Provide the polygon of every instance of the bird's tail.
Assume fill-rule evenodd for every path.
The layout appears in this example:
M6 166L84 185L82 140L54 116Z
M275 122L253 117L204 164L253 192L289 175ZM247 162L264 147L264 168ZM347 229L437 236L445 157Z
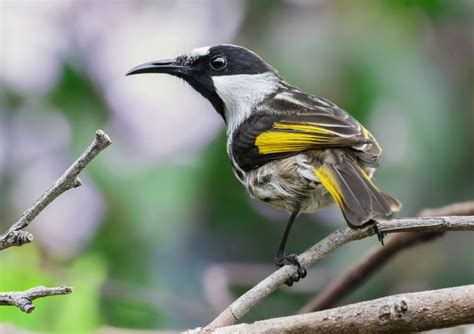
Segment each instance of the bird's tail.
M394 212L398 211L401 207L401 203L397 200L389 195L379 190L371 181L365 172L354 159L344 159L337 161L333 159L326 159L320 165L314 167L314 171L319 180L332 196L340 208L346 220L350 226L355 228L361 227L376 218L387 219L391 218Z

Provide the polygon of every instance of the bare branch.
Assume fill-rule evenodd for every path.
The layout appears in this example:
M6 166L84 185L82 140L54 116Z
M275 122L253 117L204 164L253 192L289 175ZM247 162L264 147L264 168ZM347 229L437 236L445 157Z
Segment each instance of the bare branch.
M107 134L101 130L97 130L94 141L86 150L69 168L56 182L56 183L37 200L32 207L25 211L18 221L14 223L6 233L0 237L0 250L13 246L20 246L33 240L33 235L24 230L49 204L66 191L81 185L78 175L85 167L90 162L102 151L112 143ZM43 286L38 286L22 292L10 292L0 293L0 305L16 306L24 312L31 313L35 308L32 301L37 298L58 295L68 294L72 292L72 288L68 287L63 287L47 288Z
M222 334L227 333L314 333L389 333L414 332L455 326L465 324L474 323L474 284L465 286L412 293L401 294L358 303L318 312L259 321L252 324L241 324L217 329L214 333Z
M69 168L56 182L56 183L37 200L32 207L25 211L18 221L14 223L6 233L0 237L0 250L13 246L20 246L33 240L33 235L23 230L49 205L49 204L63 193L70 189L75 188L81 185L81 181L78 177L79 174L89 162L93 160L97 155L112 143L107 134L101 130L98 130L94 141L87 149Z
M403 250L435 239L443 235L446 232L417 232L413 233L405 232L396 235L387 242L384 247L376 247L359 262L330 284L318 295L307 303L298 313L305 313L318 311L332 307L339 301L365 281L374 273ZM474 214L474 201L457 203L434 209L424 209L419 216L465 216Z
M275 265L270 263L232 262L228 263L224 262L222 263L214 264L207 267L202 274L202 280L203 294L207 302L215 311L219 311L225 308L234 300L234 296L232 292L232 287L237 286L252 286L259 282L262 278L267 276L275 270ZM298 294L305 293L309 293L313 294L320 291L336 278L336 271L331 268L314 268L307 272L312 277L318 277L318 279L303 280L295 285L286 289L290 293L294 293Z
M378 227L380 231L385 234L399 232L427 232L450 231L474 231L474 221L473 223L474 216L446 216L444 217L407 217L384 221L378 221Z
M211 331L219 327L231 325L241 318L263 299L287 281L288 278L296 274L296 268L290 265L286 265L273 273L237 299L204 329L206 331ZM383 234L405 231L431 232L442 231L462 231L467 230L474 231L474 216L466 217L430 217L408 218L398 218L388 221L378 221L378 230ZM364 229L352 229L348 227L343 227L328 236L300 255L299 260L303 267L307 268L317 261L322 258L335 249L349 242L365 238L374 235L375 232L373 227L368 227Z
M463 202L455 203L438 208L430 209L425 209L421 211L420 216L430 216L432 217L437 216L469 216L474 215L474 201L467 201Z
M357 287L392 258L403 250L417 244L429 241L441 236L444 232L416 232L412 233L406 232L397 235L385 243L384 247L378 247L373 249L363 260L359 262L330 284L319 294L298 311L299 314L318 311L332 307L351 291Z
M27 313L31 313L35 308L32 301L38 298L56 295L63 295L72 293L72 288L63 286L59 287L49 288L42 286L38 286L25 291L0 293L0 305L16 306L22 311Z

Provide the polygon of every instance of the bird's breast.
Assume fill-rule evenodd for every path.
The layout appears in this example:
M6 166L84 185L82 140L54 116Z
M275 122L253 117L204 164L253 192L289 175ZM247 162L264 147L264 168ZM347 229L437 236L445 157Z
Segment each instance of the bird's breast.
M305 154L303 153L294 156L269 162L262 166L248 171L239 171L238 166L233 164L234 173L251 195L253 197L268 203L277 208L291 212L301 203L301 212L314 212L320 210L332 203L332 199L325 188L321 184L315 175L309 162Z

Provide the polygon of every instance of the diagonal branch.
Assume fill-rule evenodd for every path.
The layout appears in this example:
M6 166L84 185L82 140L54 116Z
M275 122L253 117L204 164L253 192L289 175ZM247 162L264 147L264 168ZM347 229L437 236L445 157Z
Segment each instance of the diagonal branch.
M78 175L95 157L112 143L107 134L101 130L97 130L94 141L86 150L67 170L56 182L52 187L48 190L27 210L23 214L18 221L14 223L6 233L0 237L0 251L12 246L21 246L33 240L33 235L24 230L48 205L63 193L70 189L77 187L81 185ZM24 312L31 313L35 308L32 302L35 299L48 296L68 294L72 292L72 288L68 287L63 287L47 288L43 286L38 286L22 292L10 292L0 293L0 305L15 306Z
M474 201L465 201L467 202L462 202L450 204L439 208L429 209L425 209L421 211L420 216L433 216L431 217L438 216L467 216L474 215Z
M263 299L287 281L288 278L296 274L296 268L290 265L286 265L273 273L244 294L236 300L212 321L209 325L204 328L204 331L211 331L219 327L231 325L241 318ZM378 221L377 225L379 232L385 234L406 231L431 232L444 231L474 231L474 216L460 217L449 217L432 217L398 218L387 221ZM375 231L373 227L369 227L355 230L348 227L343 227L328 236L300 255L299 260L303 267L307 268L327 254L349 242L365 238L374 235Z
M63 286L59 287L49 288L42 286L38 286L25 291L15 292L10 292L0 293L0 305L5 305L16 306L22 311L27 313L31 313L35 308L32 301L38 298L57 295L63 295L72 293L72 288Z
M234 333L380 333L400 333L415 332L474 323L474 284L457 287L412 293L408 293L390 296L331 309L317 312L258 321L252 324L242 324L216 329L215 334Z
M362 260L349 269L325 288L322 292L315 297L299 310L298 314L318 311L332 307L339 301L369 278L373 274L399 253L406 249L432 240L442 236L445 232L405 232L396 235L387 242L384 247L375 247L369 254L364 256ZM434 209L426 209L421 212L419 216L457 216L474 215L474 201L457 203Z
M405 232L396 235L392 238L382 247L375 248L359 262L348 270L340 277L329 284L325 289L298 311L299 314L323 310L334 306L340 300L357 287L392 258L403 250L418 244L430 241L444 234L441 232Z
M78 176L85 166L90 162L102 151L112 143L107 134L101 130L97 130L94 142L88 148L69 168L56 182L56 183L37 200L32 207L25 211L18 221L14 223L6 233L0 237L0 250L13 246L20 246L33 240L33 235L24 230L48 205L62 194L68 190L80 186L81 182Z

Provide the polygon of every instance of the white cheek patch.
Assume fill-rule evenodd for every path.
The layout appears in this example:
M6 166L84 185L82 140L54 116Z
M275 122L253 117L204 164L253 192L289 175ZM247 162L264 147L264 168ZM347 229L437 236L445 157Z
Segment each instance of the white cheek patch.
M273 73L267 72L260 74L247 74L233 75L213 76L212 79L217 93L224 103L227 125L227 134L232 133L244 120L249 117L253 109L253 107L271 93L275 92L278 87L279 78Z
M190 55L193 56L198 57L207 55L209 53L210 47L208 46L204 46L206 47L202 47L194 49L190 52Z

